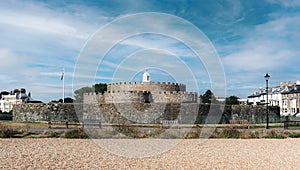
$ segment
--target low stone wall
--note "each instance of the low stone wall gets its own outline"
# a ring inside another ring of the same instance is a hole
[[[124,103],[116,103],[114,104],[88,104],[84,105],[84,110],[83,119],[100,119],[105,122],[110,123],[116,123],[116,120],[125,119],[130,121],[134,123],[158,123],[162,120],[178,120],[178,123],[189,124],[197,123],[200,124],[209,123],[207,124],[225,123],[229,123],[229,120],[233,119],[236,120],[247,120],[252,123],[266,123],[266,115],[267,111],[265,106],[232,106],[212,105],[206,104],[186,103],[178,104],[156,103],[132,103],[128,104]],[[281,122],[280,116],[277,112],[269,111],[269,122]]]
[[[47,121],[54,120],[61,121],[66,120],[71,121],[78,122],[78,117],[76,114],[75,107],[78,111],[79,114],[82,107],[82,105],[64,104],[52,103],[46,104],[42,103],[37,103],[35,104],[20,104],[14,105],[13,110],[13,120],[18,122],[27,121],[31,122],[32,121]]]
[[[113,103],[99,104],[56,104],[50,103],[52,104],[22,104],[14,105],[13,112],[13,121],[44,121],[57,120],[64,121],[62,120],[74,121],[76,122],[82,119],[98,119],[104,122],[111,123],[119,123],[123,121],[134,123],[159,123],[163,120],[177,120],[179,123],[186,124],[201,123],[199,124],[210,123],[229,123],[229,120],[233,119],[238,120],[247,120],[252,123],[262,123],[266,122],[266,108],[262,106],[229,106],[215,105],[191,103],[184,103],[180,104],[172,103],[119,103],[111,104]],[[270,122],[281,122],[279,113],[271,111],[269,113],[269,118]]]
[[[244,105],[234,105],[232,106],[231,107],[231,115],[232,119],[248,120],[251,123],[264,123],[266,122],[266,118],[267,112],[266,106],[262,106]],[[270,106],[269,113],[269,122],[281,122],[280,112],[278,109],[277,111],[273,109]]]

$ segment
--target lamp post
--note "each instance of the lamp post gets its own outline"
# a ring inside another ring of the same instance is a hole
[[[270,76],[267,72],[266,75],[264,77],[266,81],[266,96],[267,100],[266,105],[267,109],[266,122],[266,129],[269,129],[269,115],[268,102],[269,104],[268,99],[268,81],[270,77]]]

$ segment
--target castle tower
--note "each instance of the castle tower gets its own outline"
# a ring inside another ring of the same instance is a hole
[[[148,71],[149,70],[145,70],[144,74],[143,75],[142,82],[145,83],[150,83],[150,75]]]

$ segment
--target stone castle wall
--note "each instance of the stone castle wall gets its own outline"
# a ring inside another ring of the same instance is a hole
[[[207,123],[210,124],[225,123],[229,123],[229,120],[247,120],[251,123],[265,123],[266,119],[266,108],[262,106],[233,106],[211,105],[207,104],[187,103],[178,104],[172,103],[173,104],[161,103],[117,103],[113,104],[111,103],[109,104],[88,104],[84,105],[84,110],[83,119],[97,119],[107,123],[118,123],[125,120],[134,123],[160,123],[161,120],[176,120],[180,123],[185,124],[195,124],[193,123],[203,124]],[[274,112],[270,111],[269,114],[269,122],[281,122],[280,115]],[[224,109],[222,113],[222,108]]]
[[[167,82],[155,82],[157,83],[152,82],[148,83],[134,82],[119,82],[121,83],[116,83],[108,84],[107,87],[107,91],[111,92],[130,91],[152,91],[150,92],[157,91],[186,91],[186,86],[183,84]]]
[[[75,109],[79,111],[80,113],[80,108],[82,108],[82,104],[81,106],[72,104],[63,104],[51,103],[47,104],[41,103],[38,103],[34,104],[17,104],[13,106],[13,121],[18,121],[16,122],[23,121],[29,122],[40,121],[50,121],[54,120],[61,121],[66,120],[74,122],[78,122],[79,121]]]
[[[76,122],[82,119],[98,119],[104,122],[111,123],[119,123],[120,121],[125,119],[131,122],[142,123],[160,123],[161,120],[178,120],[178,122],[183,124],[204,123],[228,123],[230,119],[243,120],[247,120],[252,123],[264,123],[266,119],[266,108],[262,106],[225,106],[223,114],[221,111],[221,105],[214,105],[191,103],[171,103],[122,103],[90,104],[54,104],[48,103],[50,104],[18,104],[13,106],[13,121],[47,121],[54,120],[63,121],[67,120]],[[269,114],[270,122],[280,122],[280,114],[270,111]],[[211,117],[208,121],[207,117],[211,108]]]
[[[108,91],[103,94],[89,93],[84,94],[84,98],[83,103],[88,104],[93,104],[97,103],[101,104],[108,103],[144,103],[145,99],[145,92],[139,91]],[[197,103],[198,99],[198,94],[193,92],[175,91],[158,91],[154,92],[150,91],[152,92],[148,92],[149,96],[149,102],[152,103]]]

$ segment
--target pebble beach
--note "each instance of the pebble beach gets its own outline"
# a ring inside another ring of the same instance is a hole
[[[257,169],[300,169],[300,139],[211,139],[207,140],[201,139],[188,139],[180,141],[172,148],[166,152],[149,157],[137,158],[129,158],[115,154],[102,147],[94,141],[90,139],[63,139],[47,138],[29,139],[0,139],[0,169]],[[114,143],[118,144],[119,140],[125,139],[99,139],[101,142]],[[144,139],[149,140],[146,147],[152,147],[152,139]],[[172,142],[171,139],[165,139],[160,143]]]

